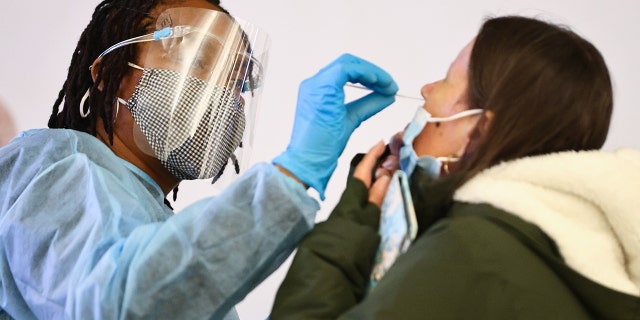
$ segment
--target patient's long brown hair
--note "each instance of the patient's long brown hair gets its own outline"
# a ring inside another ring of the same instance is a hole
[[[600,52],[589,42],[565,27],[526,17],[508,16],[486,20],[475,41],[470,60],[468,100],[471,108],[480,108],[492,111],[494,115],[486,132],[479,129],[487,118],[482,118],[479,125],[475,130],[456,174],[460,185],[482,170],[501,162],[518,158],[562,151],[599,149],[604,143],[607,136],[613,105],[612,84],[606,64]]]

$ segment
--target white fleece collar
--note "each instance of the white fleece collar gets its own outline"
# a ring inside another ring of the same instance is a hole
[[[520,159],[495,166],[480,173],[455,192],[454,200],[471,203],[487,203],[516,215],[538,226],[556,242],[567,264],[585,276],[603,285],[625,293],[640,296],[640,150],[622,149],[615,152],[592,151],[586,152],[564,152]]]

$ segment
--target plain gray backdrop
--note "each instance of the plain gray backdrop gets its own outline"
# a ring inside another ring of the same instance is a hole
[[[399,84],[401,93],[418,97],[421,85],[442,78],[456,55],[474,36],[486,16],[513,14],[532,16],[567,25],[597,46],[604,56],[612,75],[615,93],[614,117],[605,149],[611,150],[623,147],[640,148],[639,132],[640,116],[637,106],[640,95],[638,76],[640,72],[640,1],[636,0],[561,0],[509,1],[492,0],[440,1],[406,0],[387,1],[355,0],[296,1],[292,0],[229,0],[221,2],[231,13],[263,27],[270,35],[272,40],[265,85],[259,107],[251,162],[269,161],[286,147],[292,128],[298,85],[341,54],[348,52],[374,62],[392,74]],[[70,59],[78,38],[98,1],[60,0],[56,1],[5,1],[0,16],[2,35],[0,55],[0,100],[13,116],[17,129],[45,127],[54,102],[65,78]],[[350,141],[328,186],[327,198],[322,204],[317,220],[324,220],[337,201],[343,189],[350,159],[356,152],[363,152],[379,140],[387,141],[392,134],[402,129],[409,120],[419,103],[400,98],[396,103],[359,127]],[[264,319],[268,315],[275,292],[290,262],[290,258],[285,264],[237,306],[241,319]],[[208,181],[183,182],[175,206],[178,211],[195,200],[216,193]],[[362,93],[348,87],[347,94],[350,99]],[[309,191],[310,195],[317,198],[317,193]]]

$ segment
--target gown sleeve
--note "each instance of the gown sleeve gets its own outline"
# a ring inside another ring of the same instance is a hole
[[[75,303],[71,304],[70,313],[78,318],[91,318],[93,310],[108,309],[111,303],[100,302],[100,306],[90,307],[93,301],[99,300],[102,295],[92,294],[104,284],[122,290],[121,301],[112,301],[121,305],[121,313],[116,317],[182,318],[223,317],[256,286],[275,270],[294,249],[297,243],[309,229],[318,207],[301,186],[280,174],[269,164],[262,164],[246,173],[240,180],[218,196],[197,202],[162,223],[149,224],[138,228],[103,255],[105,260],[87,264],[82,273],[86,276],[74,292]],[[120,260],[117,264],[113,263],[114,256]]]
[[[21,157],[32,156],[23,152],[13,154],[15,164],[10,174],[16,176],[21,172],[38,172],[29,178],[24,188],[17,195],[7,195],[0,223],[2,298],[7,304],[2,306],[9,314],[22,318],[118,319],[126,318],[181,319],[222,318],[257,285],[283,262],[312,224],[319,206],[300,184],[285,176],[270,164],[257,164],[216,197],[203,199],[172,216],[157,195],[151,195],[140,182],[110,167],[109,163],[98,163],[81,152],[58,160],[44,169]],[[44,146],[42,158],[49,153]]]

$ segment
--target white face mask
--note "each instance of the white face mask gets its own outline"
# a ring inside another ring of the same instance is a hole
[[[437,178],[441,171],[442,161],[448,161],[453,162],[459,159],[456,157],[434,157],[429,155],[425,155],[418,157],[413,147],[413,141],[422,131],[428,122],[432,122],[437,123],[451,121],[465,117],[480,114],[485,110],[481,109],[472,109],[461,112],[448,117],[440,118],[433,117],[422,106],[418,108],[414,117],[405,130],[402,140],[404,144],[400,149],[400,167],[409,177],[413,172],[417,165],[424,169],[427,174],[432,178]]]

